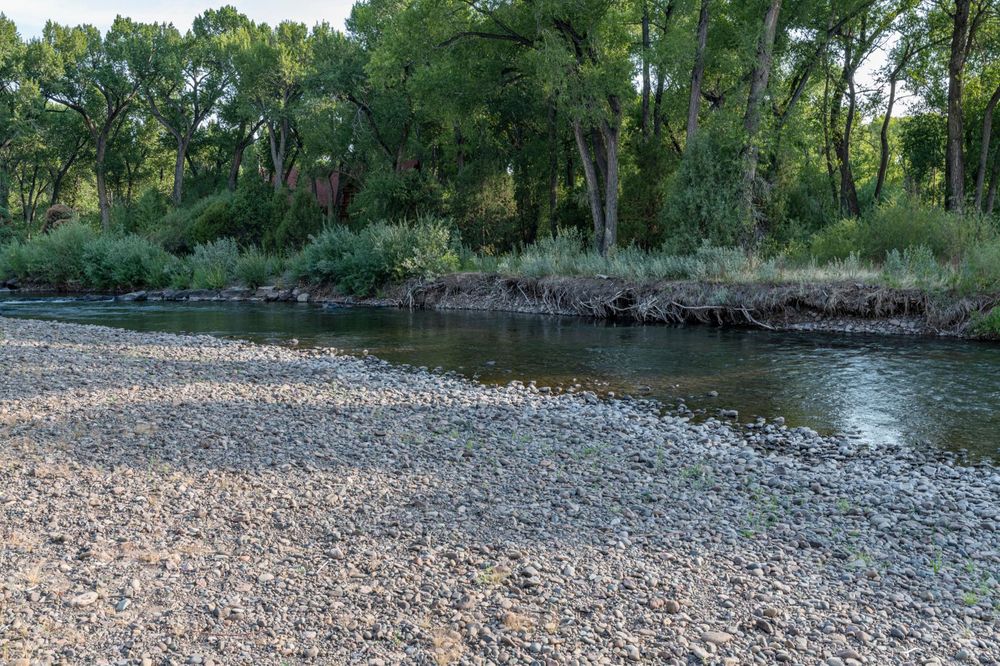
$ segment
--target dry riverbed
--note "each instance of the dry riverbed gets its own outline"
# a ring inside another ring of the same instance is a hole
[[[589,395],[542,395],[531,387],[486,388],[455,378],[394,368],[378,360],[212,339],[0,318],[0,662],[87,664],[478,664],[747,663],[894,664],[997,663],[1000,658],[1000,472],[990,466],[962,467],[903,449],[871,451],[862,443],[769,424],[741,430],[716,422],[695,425],[641,403],[603,402]]]

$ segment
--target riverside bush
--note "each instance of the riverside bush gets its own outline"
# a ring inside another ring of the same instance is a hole
[[[377,222],[356,232],[339,225],[329,226],[312,239],[292,262],[292,271],[296,278],[316,283],[325,282],[334,283],[354,294],[370,294],[385,284],[413,278],[430,278],[459,269],[456,235],[444,220],[429,218],[419,218],[415,224]]]
[[[0,249],[0,275],[55,287],[77,287],[102,290],[111,290],[161,286],[167,279],[165,270],[171,258],[161,247],[137,235],[101,235],[83,223],[73,222],[59,227],[47,234],[38,235],[27,241],[16,241]]]
[[[925,247],[939,261],[953,261],[983,242],[996,238],[996,232],[990,224],[977,216],[960,216],[906,198],[878,207],[860,220],[845,219],[831,225],[813,235],[809,246],[812,256],[821,263],[844,258],[856,251],[862,259],[881,261],[891,252],[903,253],[909,248]]]
[[[245,286],[252,289],[265,285],[273,278],[281,274],[283,267],[281,259],[267,254],[256,248],[251,248],[242,254],[238,259],[234,268],[236,279]]]
[[[198,289],[222,289],[232,284],[236,277],[236,271],[240,256],[239,248],[234,240],[227,238],[197,245],[187,262],[190,267],[191,287]]]
[[[84,281],[89,288],[108,291],[123,289],[134,289],[142,287],[159,287],[165,285],[167,276],[165,270],[171,258],[162,248],[145,239],[135,235],[123,236],[99,236],[90,241],[83,249]]]

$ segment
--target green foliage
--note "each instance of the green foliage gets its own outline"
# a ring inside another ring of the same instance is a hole
[[[993,338],[1000,338],[1000,306],[992,308],[990,311],[984,314],[977,314],[973,316],[971,328],[973,333],[979,336]]]
[[[732,139],[735,134],[728,136],[721,132],[702,131],[686,150],[679,169],[669,184],[666,202],[661,214],[661,224],[666,244],[672,253],[684,254],[691,252],[704,242],[714,245],[730,246],[743,239],[749,229],[742,199],[742,176],[740,146]]]
[[[967,251],[959,269],[958,288],[966,292],[993,293],[1000,291],[1000,237],[991,241],[976,244]]]
[[[430,278],[457,270],[459,266],[456,235],[448,222],[432,218],[420,218],[414,224],[378,222],[355,232],[341,225],[327,227],[310,242],[293,262],[293,270],[298,278],[315,282],[332,282],[351,293],[369,295],[385,284],[413,278]]]
[[[415,169],[398,173],[387,171],[381,171],[371,174],[366,181],[364,189],[355,197],[350,206],[351,216],[355,218],[362,224],[384,220],[399,220],[412,219],[441,209],[441,190],[436,182],[421,171]]]
[[[162,248],[141,237],[134,235],[99,235],[91,228],[79,223],[70,223],[59,227],[50,233],[37,236],[26,242],[16,241],[0,248],[0,274],[9,277],[16,277],[26,282],[62,288],[75,287],[108,291],[160,286],[166,282],[166,269],[172,259]]]
[[[241,180],[232,197],[230,204],[230,216],[231,226],[228,235],[244,245],[262,245],[266,239],[272,235],[275,228],[282,220],[288,205],[286,192],[275,193],[273,187],[261,178],[251,177]]]
[[[253,289],[265,285],[271,280],[282,273],[283,263],[280,258],[265,253],[256,248],[251,248],[242,254],[237,261],[234,268],[234,273],[237,280],[245,286]]]
[[[210,242],[223,237],[232,237],[237,231],[231,212],[231,198],[227,192],[200,200],[197,216],[193,218],[189,231],[187,242],[196,244]]]
[[[269,246],[273,249],[300,249],[311,237],[322,229],[324,216],[311,191],[304,184],[293,194],[291,203],[273,234],[273,239]]]
[[[921,204],[912,199],[904,199],[876,208],[860,220],[844,219],[815,234],[810,243],[811,254],[820,262],[846,257],[852,253],[873,261],[882,261],[890,252],[902,253],[911,248],[923,247],[939,260],[954,261],[981,243],[994,237],[996,232],[988,222],[976,216],[960,216],[938,208]]]
[[[236,271],[240,256],[238,245],[233,239],[223,238],[196,246],[187,261],[191,276],[191,286],[196,289],[222,289],[232,284],[236,277]]]
[[[887,253],[883,265],[883,271],[882,276],[885,283],[894,287],[915,287],[923,289],[930,289],[940,287],[948,277],[947,273],[935,258],[931,249],[924,245],[906,247],[902,252],[894,248]]]
[[[160,247],[143,238],[134,235],[118,236],[109,236],[94,237],[83,249],[84,272],[83,276],[85,284],[90,288],[103,291],[125,290],[146,287],[162,287],[166,282],[166,269],[171,257]]]
[[[82,283],[85,269],[84,251],[86,246],[98,236],[93,229],[79,222],[71,222],[58,227],[50,233],[37,236],[26,242],[14,242],[5,249],[4,266],[16,277],[27,282],[35,282],[48,285],[63,286]]]

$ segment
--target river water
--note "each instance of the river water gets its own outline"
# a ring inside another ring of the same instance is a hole
[[[873,444],[896,443],[969,452],[972,457],[1000,458],[1000,345],[973,342],[849,334],[794,333],[700,327],[647,326],[588,321],[584,319],[501,313],[417,311],[359,308],[325,309],[311,305],[213,302],[129,303],[52,298],[0,297],[0,315],[106,325],[142,331],[203,333],[270,343],[333,347],[352,353],[368,352],[393,362],[453,370],[486,383],[535,380],[539,386],[570,387],[659,399],[670,404],[683,397],[689,406],[713,414],[719,409],[738,409],[742,421],[783,416],[789,425],[807,426],[823,432],[850,432]]]

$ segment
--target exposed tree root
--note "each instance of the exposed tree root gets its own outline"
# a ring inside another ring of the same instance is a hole
[[[838,327],[822,325],[846,321],[885,322],[888,329],[899,326],[901,332],[944,335],[967,335],[974,313],[985,312],[1000,303],[1000,295],[957,296],[936,295],[914,289],[897,289],[853,283],[805,284],[722,284],[695,282],[664,282],[641,283],[618,279],[553,277],[541,278],[519,278],[464,272],[429,281],[412,282],[399,288],[395,298],[404,307],[481,309],[584,316],[602,319],[629,320],[654,323],[699,323],[720,326],[746,326],[770,329]]]

